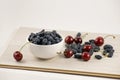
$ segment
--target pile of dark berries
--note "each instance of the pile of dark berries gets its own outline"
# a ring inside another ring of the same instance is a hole
[[[69,58],[73,56],[75,57],[73,58],[81,59],[85,61],[91,60],[90,59],[94,52],[99,52],[100,50],[100,45],[101,47],[104,43],[104,38],[99,36],[99,38],[98,36],[95,40],[93,39],[89,40],[88,42],[82,43],[81,33],[79,33],[81,32],[77,33],[75,38],[73,38],[73,37],[69,35],[65,38],[65,41],[66,45],[65,43],[66,48],[64,52],[64,56],[67,58]],[[114,52],[114,50],[112,46],[110,45],[104,45],[103,49],[104,47],[103,55],[106,56],[107,54],[107,57],[112,57]],[[102,57],[101,55],[95,55],[95,58],[99,60],[103,58]]]
[[[112,46],[112,45],[107,44],[102,48],[104,49],[103,54],[104,55],[111,58],[113,56],[114,50]]]
[[[35,44],[40,45],[50,45],[58,43],[62,41],[62,38],[55,30],[51,31],[45,31],[44,29],[39,32],[37,33],[31,33],[28,38],[28,42],[29,41]]]

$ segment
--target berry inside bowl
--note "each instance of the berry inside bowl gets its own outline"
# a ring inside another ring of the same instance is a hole
[[[54,57],[58,55],[58,54],[56,53],[61,51],[63,46],[64,46],[64,41],[62,37],[62,36],[59,35],[55,30],[51,31],[47,31],[43,30],[37,33],[31,33],[28,39],[28,40],[30,43],[30,50],[34,56],[35,56],[42,59],[49,59]]]

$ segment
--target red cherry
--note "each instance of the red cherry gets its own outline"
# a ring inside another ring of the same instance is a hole
[[[68,58],[72,57],[73,55],[73,51],[69,49],[65,49],[64,54],[65,57]]]
[[[65,42],[68,44],[74,43],[73,42],[74,40],[72,36],[68,36],[65,38]]]
[[[15,51],[13,55],[14,59],[17,61],[21,61],[23,57],[23,56],[20,51]]]
[[[90,56],[89,52],[83,52],[82,54],[82,58],[85,62],[86,61],[90,60],[91,56]]]
[[[92,46],[88,44],[83,47],[83,52],[89,52],[92,48]]]
[[[100,36],[95,39],[95,44],[98,46],[102,46],[104,43],[104,38]]]
[[[80,37],[76,37],[74,40],[76,44],[80,43],[81,45],[82,42],[82,38]]]

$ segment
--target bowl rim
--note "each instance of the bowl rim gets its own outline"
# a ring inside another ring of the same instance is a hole
[[[63,43],[64,39],[63,39],[59,42],[54,44],[48,45],[43,45],[35,44],[29,41],[31,45],[38,46],[46,46],[44,47],[49,46],[53,46],[58,45],[62,43]]]

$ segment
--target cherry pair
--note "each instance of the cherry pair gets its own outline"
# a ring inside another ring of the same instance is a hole
[[[90,58],[91,57],[89,53],[87,52],[83,52],[80,56],[84,61],[88,61]],[[72,50],[68,49],[65,49],[64,54],[65,57],[68,58],[72,57],[74,55]]]
[[[73,42],[78,43],[82,44],[80,43],[82,43],[82,38],[80,36],[75,38],[75,39],[71,36],[70,35],[65,38],[65,42],[68,44],[72,44]]]

